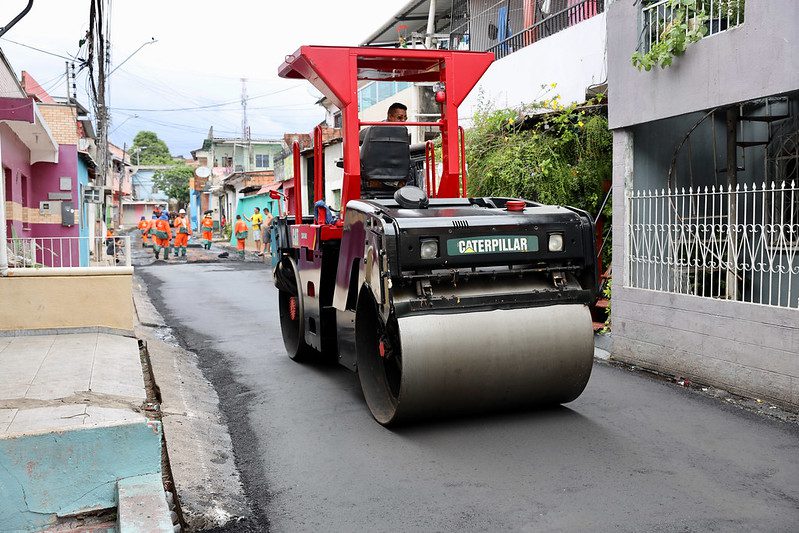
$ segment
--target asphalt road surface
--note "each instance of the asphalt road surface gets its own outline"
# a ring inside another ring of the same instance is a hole
[[[577,401],[557,409],[499,414],[431,422],[390,431],[374,422],[362,398],[357,376],[333,364],[302,365],[292,362],[284,353],[278,322],[277,297],[268,270],[258,263],[155,265],[138,269],[150,287],[150,295],[187,348],[198,353],[205,375],[217,388],[232,436],[237,463],[258,522],[245,527],[254,531],[781,531],[799,531],[799,430],[796,425],[768,418],[641,373],[597,362],[586,391]]]

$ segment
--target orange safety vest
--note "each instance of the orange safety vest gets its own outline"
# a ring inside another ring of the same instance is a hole
[[[191,234],[191,230],[187,217],[179,217],[181,216],[175,218],[174,225],[176,229],[176,233],[187,234]]]
[[[167,234],[167,240],[171,239],[172,235],[171,228],[168,220],[157,219],[156,224],[156,230],[164,232]]]
[[[213,221],[211,217],[204,217],[202,221],[200,222],[204,229],[205,227],[204,231],[212,231],[213,227]]]
[[[146,220],[141,220],[138,225],[138,229],[144,233],[146,233],[149,229],[150,225],[148,221]]]
[[[235,229],[235,233],[247,232],[248,231],[248,227],[246,223],[242,220],[240,220],[236,222]]]

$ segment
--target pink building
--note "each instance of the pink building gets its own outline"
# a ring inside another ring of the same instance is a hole
[[[27,247],[28,253],[36,263],[47,265],[79,266],[88,264],[88,239],[77,239],[87,235],[88,223],[83,204],[83,193],[89,179],[79,180],[77,106],[69,102],[56,102],[24,71],[22,82],[18,81],[6,58],[0,50],[0,162],[3,170],[2,174],[6,232],[12,254]]]

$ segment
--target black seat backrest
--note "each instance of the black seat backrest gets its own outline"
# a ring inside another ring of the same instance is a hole
[[[396,181],[406,181],[409,175],[410,166],[409,134],[405,126],[372,126],[366,132],[360,153],[361,159],[361,176],[363,180]]]

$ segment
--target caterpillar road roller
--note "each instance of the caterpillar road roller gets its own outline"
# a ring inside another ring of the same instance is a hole
[[[570,402],[581,394],[590,377],[593,355],[592,325],[588,306],[596,299],[597,275],[593,220],[586,212],[566,206],[549,206],[518,198],[468,197],[463,130],[458,127],[457,109],[494,59],[491,53],[432,50],[303,46],[287,58],[278,71],[281,77],[307,80],[340,108],[343,118],[343,176],[341,210],[335,213],[324,201],[322,132],[315,130],[313,191],[302,191],[299,144],[294,144],[294,178],[288,215],[276,223],[277,254],[274,277],[278,292],[281,328],[288,355],[298,363],[327,355],[357,374],[368,406],[375,419],[383,425],[451,414]],[[361,80],[425,83],[433,86],[441,117],[435,121],[371,122],[359,120],[357,91]],[[418,125],[440,129],[440,166],[432,143],[425,144],[424,165],[412,156],[407,129]],[[303,216],[303,202],[310,208]]]

